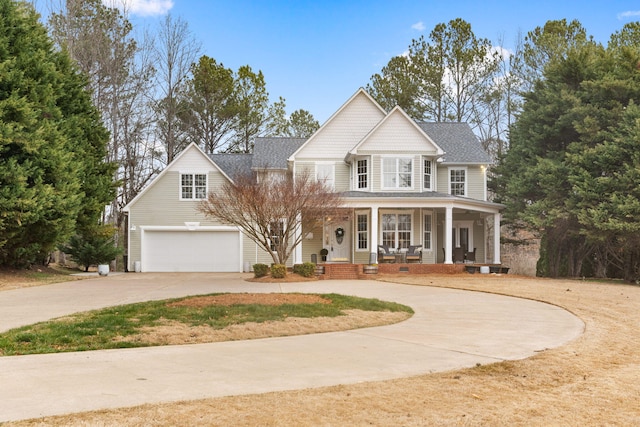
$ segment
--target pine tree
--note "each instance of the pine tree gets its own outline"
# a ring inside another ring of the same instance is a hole
[[[88,225],[96,222],[105,202],[104,195],[110,192],[111,182],[101,174],[113,169],[103,161],[106,133],[96,117],[84,88],[84,79],[71,69],[69,60],[61,53],[55,51],[45,29],[38,21],[38,16],[30,4],[10,0],[0,0],[0,265],[22,267],[44,260],[57,244],[67,240],[75,231],[77,223]]]

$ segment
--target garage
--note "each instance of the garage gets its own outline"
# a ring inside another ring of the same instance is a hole
[[[141,271],[146,272],[236,272],[241,271],[241,244],[240,233],[237,229],[213,230],[201,229],[191,230],[183,228],[180,229],[151,229],[143,230],[142,236]]]

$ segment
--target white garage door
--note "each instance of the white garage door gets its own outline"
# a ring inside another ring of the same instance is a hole
[[[235,272],[240,271],[240,233],[236,231],[178,231],[154,230],[144,232],[142,247],[141,271],[150,272]]]

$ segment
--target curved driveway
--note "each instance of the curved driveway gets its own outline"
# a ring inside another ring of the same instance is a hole
[[[91,410],[153,403],[316,387],[391,379],[527,357],[570,341],[583,333],[584,323],[559,307],[533,301],[484,293],[367,281],[326,281],[279,284],[250,283],[243,280],[246,275],[192,273],[172,274],[134,273],[0,292],[0,331],[84,310],[148,300],[217,292],[334,292],[399,302],[411,306],[416,314],[409,320],[393,325],[333,333],[206,344],[40,355],[0,357],[0,422]]]

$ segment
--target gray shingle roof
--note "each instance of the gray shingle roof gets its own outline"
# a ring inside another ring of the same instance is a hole
[[[307,140],[303,138],[271,137],[264,137],[262,138],[256,138],[254,146],[254,153],[252,169],[288,169],[288,164],[287,159]]]
[[[439,123],[423,122],[417,122],[421,129],[439,146],[446,152],[443,158],[443,163],[453,163],[488,164],[492,163],[491,158],[483,148],[475,134],[467,123],[463,123],[443,122]]]
[[[252,163],[253,155],[244,153],[242,154],[209,154],[209,156],[220,168],[228,176],[232,179],[240,174],[245,174],[250,172]]]

